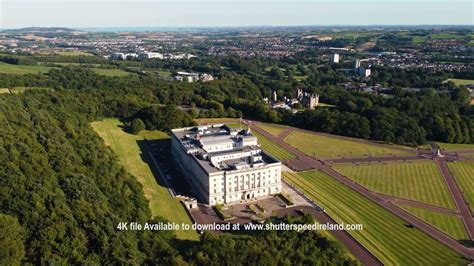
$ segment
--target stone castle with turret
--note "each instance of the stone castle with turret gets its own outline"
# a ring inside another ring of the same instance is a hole
[[[307,92],[303,92],[303,90],[302,89],[298,89],[297,94],[297,99],[304,107],[312,109],[316,107],[319,103],[319,95],[317,94],[312,94]]]

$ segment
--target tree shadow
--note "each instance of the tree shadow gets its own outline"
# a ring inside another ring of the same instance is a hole
[[[171,139],[160,139],[150,140],[144,139],[146,140],[137,140],[137,143],[140,149],[141,153],[140,155],[143,161],[148,164],[154,176],[156,181],[160,186],[175,190],[176,195],[180,195],[190,197],[195,197],[191,191],[191,187],[184,178],[184,177],[177,168],[171,154]]]

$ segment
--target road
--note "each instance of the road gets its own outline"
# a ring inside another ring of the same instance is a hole
[[[473,240],[474,230],[474,223],[468,202],[465,198],[451,173],[448,168],[446,162],[443,158],[438,158],[435,160],[445,179],[447,185],[459,211],[461,217],[463,221],[469,236],[471,240]]]
[[[369,199],[388,211],[406,221],[420,230],[426,233],[435,239],[444,244],[468,258],[474,258],[474,249],[467,247],[425,222],[419,219],[410,213],[394,205],[377,194],[354,182],[345,176],[334,170],[324,162],[309,156],[283,141],[283,139],[276,137],[264,130],[258,127],[258,123],[251,123],[251,128],[297,156],[297,159],[283,162],[294,170],[299,171],[313,169],[317,169],[331,176],[348,187]],[[466,213],[464,211],[463,218],[468,218]],[[463,201],[462,195],[459,200]]]

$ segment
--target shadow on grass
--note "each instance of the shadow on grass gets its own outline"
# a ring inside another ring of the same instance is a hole
[[[167,188],[171,188],[179,195],[191,197],[196,197],[191,192],[191,188],[182,175],[176,168],[171,153],[171,139],[164,139],[148,140],[136,140],[141,152],[141,157],[144,162],[148,164],[154,176],[157,183],[161,186]],[[150,157],[153,156],[154,160]]]

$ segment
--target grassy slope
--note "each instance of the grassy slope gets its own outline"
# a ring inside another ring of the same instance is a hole
[[[373,191],[414,200],[455,210],[455,206],[443,177],[436,164],[431,161],[427,162],[401,163],[392,163],[382,164],[382,163],[354,165],[335,165],[334,168],[351,179]]]
[[[448,163],[448,167],[453,174],[460,188],[464,193],[464,195],[470,204],[470,209],[474,212],[474,162],[454,162],[452,163]]]
[[[173,198],[165,187],[161,186],[157,183],[153,174],[149,166],[141,157],[141,152],[137,142],[145,138],[152,139],[169,138],[165,133],[156,131],[154,132],[141,132],[141,136],[132,135],[125,132],[119,127],[123,124],[116,119],[106,119],[102,121],[93,122],[92,126],[97,133],[104,139],[105,144],[111,148],[118,157],[123,167],[130,173],[136,177],[138,181],[142,184],[145,195],[149,201],[149,205],[153,216],[160,216],[172,222],[181,223],[185,223],[192,224],[184,208],[177,199]],[[196,232],[192,231],[176,231],[177,237],[181,239],[188,239],[197,240],[198,236]]]
[[[372,154],[376,155],[391,154],[405,154],[406,152],[389,148],[391,147],[384,147],[353,141],[349,139],[340,139],[297,131],[293,131],[284,141],[309,155],[316,154],[317,157],[324,158],[328,158],[332,156],[360,156]]]
[[[44,66],[38,65],[31,66],[29,65],[17,65],[9,64],[2,62],[0,62],[0,73],[15,74],[31,74],[46,73],[53,68]]]
[[[281,125],[267,124],[259,123],[258,126],[259,127],[271,134],[275,136],[277,136],[281,133],[286,129],[286,127]]]
[[[200,119],[195,119],[195,120],[198,124],[203,125],[210,123],[239,123],[239,118],[198,118]]]
[[[126,76],[130,74],[130,73],[127,72],[119,69],[105,69],[95,68],[91,68],[91,70],[98,74],[102,75],[111,76]]]
[[[453,238],[459,240],[467,240],[468,236],[462,220],[458,217],[451,215],[418,208],[401,204],[396,204],[400,207],[411,213],[422,220],[432,225]]]
[[[474,80],[464,79],[448,79],[448,81],[452,81],[453,82],[457,85],[465,85],[474,84]]]
[[[49,67],[41,65],[19,65],[7,64],[0,61],[0,73],[15,74],[35,74],[46,73],[55,67]],[[110,76],[125,76],[131,74],[119,69],[109,69],[91,68],[91,70],[98,74]]]
[[[415,228],[408,228],[405,222],[354,191],[321,172],[312,171],[298,174],[285,173],[285,178],[302,189],[305,193],[319,202],[334,219],[338,222],[350,223],[354,224],[358,223],[363,224],[364,230],[349,232],[385,264],[392,265],[396,264],[403,265],[441,265],[466,263],[458,254]]]
[[[295,158],[295,155],[286,150],[262,135],[255,131],[252,131],[252,134],[258,138],[259,143],[260,143],[263,150],[269,153],[275,157],[280,160],[285,160],[293,158]]]
[[[474,144],[462,144],[448,143],[436,142],[440,147],[441,148],[450,151],[459,151],[470,150],[474,151]]]

